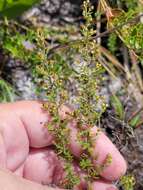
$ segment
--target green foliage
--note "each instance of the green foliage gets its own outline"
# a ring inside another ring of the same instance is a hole
[[[127,5],[125,6],[129,9],[135,9],[138,5],[138,0],[122,0],[120,1],[124,4],[122,5]]]
[[[108,42],[108,46],[109,50],[113,53],[115,53],[115,52],[117,49],[117,34],[116,33],[112,33],[109,35]]]
[[[2,79],[0,79],[0,102],[9,102],[13,101],[14,93],[10,85]]]
[[[135,178],[131,175],[125,175],[127,176],[123,176],[120,180],[120,183],[122,186],[124,190],[134,190],[135,182]]]
[[[141,14],[143,9],[143,6],[139,6],[141,7],[136,7],[136,9],[130,9],[126,12],[122,11],[122,13],[118,16],[113,19],[112,23],[114,27],[116,27],[124,23],[125,22],[129,22],[129,23],[123,26],[118,30],[116,32],[117,35],[129,49],[132,49],[138,56],[138,57],[142,59],[143,55],[142,56],[143,40],[143,26],[142,22],[139,17],[139,14]],[[134,20],[131,22],[132,18]],[[111,26],[111,23],[110,24]]]
[[[0,0],[0,16],[7,16],[9,18],[15,18],[31,7],[31,6],[39,1],[40,0]]]
[[[75,172],[72,166],[70,166],[72,165],[68,163],[64,166],[66,167],[64,168],[67,173],[67,174],[64,180],[61,185],[62,185],[62,187],[64,183],[64,186],[64,187],[68,189],[72,189],[74,186],[79,184],[80,182],[79,176],[76,174],[75,173]]]
[[[138,5],[138,0],[116,0],[112,1],[114,0],[109,0],[109,1],[111,5],[112,6],[113,6],[117,8],[118,6],[122,7],[126,7],[126,9],[135,9]]]
[[[123,28],[122,33],[122,37],[124,38],[124,42],[137,53],[141,55],[142,55],[143,43],[143,37],[142,39],[143,33],[143,24],[139,24],[141,23],[137,24],[134,26],[130,26],[126,28]]]
[[[140,123],[141,119],[140,115],[139,114],[137,115],[131,119],[131,122],[130,120],[129,125],[133,127],[134,128]]]
[[[88,159],[90,158],[84,158],[86,159],[81,159],[80,163],[79,164],[81,168],[85,170],[86,169],[90,167],[93,167],[93,165],[91,161],[91,160]]]
[[[123,120],[124,116],[124,108],[122,103],[118,97],[119,96],[113,95],[111,98],[111,103],[114,109],[117,116],[120,120]]]

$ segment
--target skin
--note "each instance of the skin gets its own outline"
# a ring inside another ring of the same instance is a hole
[[[51,147],[53,143],[53,138],[44,125],[44,123],[50,121],[51,117],[48,113],[43,111],[42,107],[42,103],[35,101],[21,101],[13,103],[0,104],[0,169],[0,188],[3,190],[49,190],[53,188],[47,186],[51,184],[56,184],[58,187],[58,182],[63,179],[65,175],[63,167],[63,161],[59,160],[59,159],[54,151]],[[102,164],[109,152],[112,156],[112,161],[111,165],[104,170],[101,175],[102,180],[98,180],[94,182],[90,187],[94,190],[113,190],[117,188],[113,185],[112,186],[112,181],[117,179],[126,172],[126,163],[123,157],[109,139],[106,137],[104,133],[100,132],[97,139],[93,146],[93,158],[98,154],[98,159],[94,161],[94,165]],[[82,150],[80,146],[76,140],[77,129],[76,128],[76,122],[72,122],[67,125],[71,130],[70,139],[70,143],[69,147],[75,157],[80,157]],[[59,113],[62,117],[66,117],[66,112],[71,111],[66,107],[62,107]],[[96,134],[97,128],[93,127],[91,132],[94,136]],[[80,171],[78,175],[81,175]]]

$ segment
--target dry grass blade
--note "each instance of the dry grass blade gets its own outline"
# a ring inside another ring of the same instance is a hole
[[[139,114],[139,113],[143,111],[143,107],[140,108],[134,112],[133,112],[131,116],[128,120],[129,123],[133,118],[134,117]]]
[[[98,59],[99,62],[105,69],[109,74],[109,75],[115,79],[116,79],[115,70],[114,70],[112,66],[112,69],[110,65],[109,67],[109,64],[103,56],[99,56]]]
[[[117,59],[114,55],[113,55],[105,48],[101,46],[99,48],[103,55],[117,68],[122,72],[125,72],[125,69],[122,65]]]
[[[140,69],[138,65],[138,60],[136,55],[134,51],[132,50],[129,51],[130,55],[132,64],[132,71],[134,74],[136,79],[136,83],[137,83],[139,88],[142,94],[143,90],[143,83]]]

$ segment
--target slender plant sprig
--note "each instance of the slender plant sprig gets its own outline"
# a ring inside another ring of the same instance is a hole
[[[102,73],[104,73],[104,70],[101,64],[98,63],[96,57],[98,54],[98,47],[95,41],[90,41],[91,38],[96,32],[93,27],[92,16],[93,8],[88,0],[83,2],[83,16],[85,19],[85,23],[81,29],[83,37],[82,43],[71,44],[70,49],[75,50],[81,56],[83,64],[81,65],[77,63],[74,69],[72,66],[72,76],[74,81],[78,84],[78,88],[76,88],[77,94],[72,103],[77,104],[78,108],[74,112],[73,119],[78,121],[78,127],[77,125],[79,131],[78,136],[78,140],[83,150],[85,156],[82,155],[82,159],[79,161],[79,165],[83,171],[87,173],[87,177],[89,182],[96,178],[99,178],[99,176],[102,171],[107,164],[103,163],[101,166],[95,167],[90,159],[93,145],[93,140],[90,134],[90,126],[94,126],[94,125],[100,117],[101,113],[105,111],[106,107],[102,96],[97,94],[97,90],[99,90],[100,83],[102,80]],[[51,81],[54,81],[52,89],[49,94],[50,100],[60,105],[70,98],[65,87],[65,83],[63,83],[63,78],[65,82],[69,79],[71,71],[69,67],[67,67],[69,72],[67,76],[69,78],[62,77],[65,70],[64,71],[65,65],[64,67],[65,62],[62,61],[60,65],[61,68],[58,66],[55,71],[55,60],[59,55],[55,53],[54,57],[53,62],[48,64],[50,75],[52,76]],[[52,120],[57,122],[48,124],[50,131],[54,134],[55,138],[55,145],[58,155],[62,156],[69,163],[67,164],[72,164],[73,158],[71,153],[69,149],[68,150],[69,141],[66,140],[70,138],[70,131],[65,128],[68,122],[67,120],[61,122],[57,111],[53,111],[51,114],[57,118]],[[71,176],[71,170],[67,171],[67,178],[69,175],[71,179],[65,179],[68,183],[70,187],[73,185],[72,183],[79,180],[75,180],[75,175]],[[50,98],[54,96],[50,93],[54,93],[55,95],[58,89],[58,96],[61,99],[57,101],[57,97]],[[83,130],[82,125],[89,125],[88,129]],[[52,129],[52,126],[56,126],[54,125],[58,125],[57,129]],[[100,101],[101,111],[97,105]],[[59,72],[59,69],[62,69],[62,72]],[[94,137],[94,144],[95,142],[95,138],[96,134]],[[58,122],[56,121],[58,116]],[[79,67],[79,70],[76,69]]]
[[[59,108],[55,105],[57,104],[48,103],[44,103],[43,105],[43,109],[49,112],[52,117],[51,121],[46,124],[45,124],[48,129],[49,132],[53,135],[54,139],[54,144],[57,155],[63,160],[64,160],[64,165],[65,177],[59,182],[59,186],[60,186],[63,188],[71,189],[76,185],[80,183],[80,179],[78,175],[75,173],[73,165],[73,156],[69,148],[69,145],[70,131],[67,127],[67,125],[69,121],[68,119],[60,119],[59,113],[58,112]]]

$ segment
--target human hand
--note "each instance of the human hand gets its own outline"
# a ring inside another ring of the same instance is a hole
[[[63,164],[58,158],[54,151],[51,147],[53,141],[53,137],[48,131],[44,124],[50,120],[50,116],[42,110],[42,105],[40,102],[32,101],[21,101],[21,102],[2,104],[0,104],[0,166],[2,169],[0,175],[0,179],[2,174],[3,179],[7,178],[7,183],[9,183],[9,178],[12,185],[6,190],[35,190],[50,189],[50,187],[44,185],[53,184],[57,184],[62,179],[64,175]],[[93,190],[112,190],[116,189],[114,185],[112,185],[112,181],[117,179],[126,172],[126,164],[124,159],[115,147],[107,137],[101,132],[100,135],[96,141],[96,145],[94,148],[94,154],[98,154],[98,160],[96,164],[101,164],[109,153],[112,155],[112,162],[109,167],[105,168],[101,175],[101,180],[95,181],[92,185]],[[76,157],[80,156],[81,148],[76,141],[76,128],[71,126],[70,125],[71,131],[70,146],[71,150]],[[23,178],[29,179],[27,180],[22,180],[12,174],[16,174]],[[13,173],[8,173],[8,177],[5,173],[6,169]],[[4,185],[2,181],[0,181],[1,190]],[[30,184],[28,180],[38,182]],[[97,129],[95,126],[93,129],[93,134]]]

